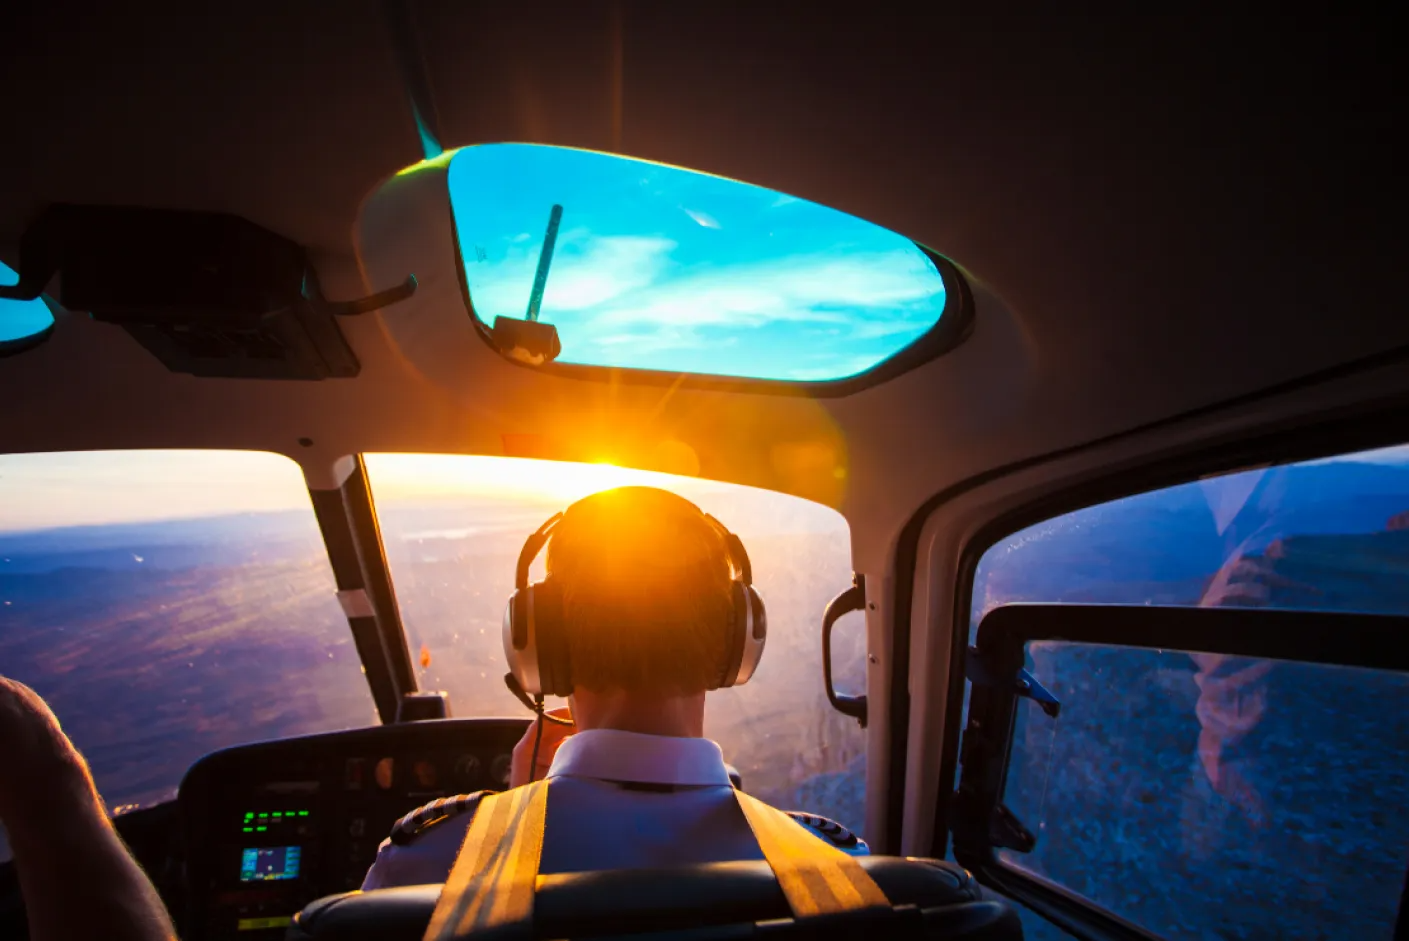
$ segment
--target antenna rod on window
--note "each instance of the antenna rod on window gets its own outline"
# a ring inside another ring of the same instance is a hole
[[[554,203],[551,210],[548,224],[529,301],[525,320],[538,322],[542,299],[545,289],[563,211],[563,206]]]

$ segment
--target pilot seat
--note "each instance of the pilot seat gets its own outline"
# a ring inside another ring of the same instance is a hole
[[[1008,903],[986,896],[967,871],[954,864],[931,859],[874,856],[855,859],[892,904],[855,911],[795,918],[768,861],[725,862],[659,869],[609,870],[537,876],[531,920],[455,936],[479,939],[617,938],[643,937],[697,941],[746,938],[873,939],[963,939],[967,941],[1022,941],[1023,931],[1016,912]],[[311,903],[296,917],[287,937],[307,941],[423,941],[442,892],[442,885],[421,885],[333,895]]]

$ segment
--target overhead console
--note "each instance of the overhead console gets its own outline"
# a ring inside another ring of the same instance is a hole
[[[187,859],[188,909],[182,936],[194,939],[257,939],[282,937],[293,914],[315,898],[357,888],[396,819],[437,797],[507,786],[511,750],[527,727],[526,719],[450,719],[395,725],[297,738],[224,750],[201,759],[185,776],[178,799],[184,824]]]
[[[88,312],[95,320],[117,324],[172,371],[206,377],[315,380],[359,375],[360,364],[336,323],[336,318],[368,312],[409,298],[418,286],[413,274],[386,290],[355,301],[333,302],[322,296],[315,272],[303,247],[247,220],[224,213],[114,206],[52,205],[30,224],[21,241],[18,285],[0,285],[0,299],[36,300],[58,274],[59,301],[67,310]]]

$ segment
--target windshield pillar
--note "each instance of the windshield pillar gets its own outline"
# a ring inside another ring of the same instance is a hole
[[[376,512],[362,456],[355,455],[351,474],[336,489],[313,489],[309,491],[337,584],[339,601],[347,618],[382,723],[394,723],[404,696],[419,691],[376,516]]]

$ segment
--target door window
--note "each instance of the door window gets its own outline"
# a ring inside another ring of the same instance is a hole
[[[1100,643],[1066,634],[1030,641],[1021,664],[1062,706],[1054,719],[1032,698],[1017,701],[1000,803],[1034,836],[1032,848],[994,848],[1000,865],[1075,896],[1148,931],[1170,938],[1391,937],[1409,861],[1409,827],[1399,809],[1409,804],[1409,677],[1385,663],[1346,664],[1345,641],[1325,621],[1313,656],[1277,657],[1273,640],[1236,636],[1248,622],[1226,621],[1226,634],[1198,645],[1176,636],[1152,648],[1135,620]],[[983,556],[975,579],[970,643],[979,642],[979,619],[1014,603],[1065,603],[1254,611],[1289,626],[1300,612],[1366,613],[1409,633],[1409,553],[1409,448],[1400,447],[1224,475],[1095,506],[1032,526],[998,543]],[[982,695],[975,692],[965,722],[971,728]]]

